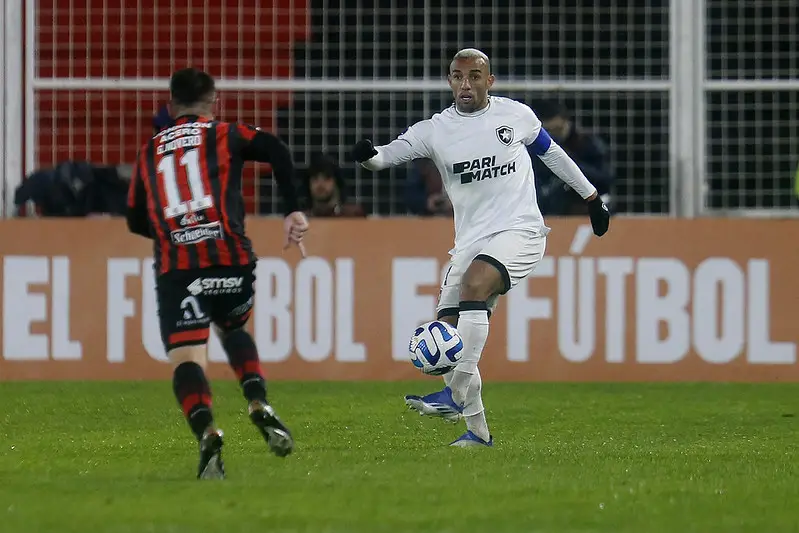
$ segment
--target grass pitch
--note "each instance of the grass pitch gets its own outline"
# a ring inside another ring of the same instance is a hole
[[[216,419],[226,434],[225,460],[229,479],[219,482],[196,481],[196,446],[172,396],[170,383],[0,383],[0,531],[5,532],[297,532],[636,532],[799,532],[799,481],[797,477],[797,405],[799,385],[623,385],[485,384],[484,395],[495,443],[494,449],[453,449],[445,446],[465,430],[405,410],[402,395],[431,392],[438,381],[409,383],[271,383],[270,398],[297,438],[295,453],[284,460],[273,456],[246,418],[244,401],[235,382],[214,382]]]

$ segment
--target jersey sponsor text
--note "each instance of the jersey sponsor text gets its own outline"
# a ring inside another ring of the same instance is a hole
[[[500,165],[496,165],[496,156],[492,156],[468,161],[457,162],[453,166],[453,173],[460,176],[460,184],[467,184],[473,181],[479,181],[508,175],[517,171],[516,161],[514,161]]]

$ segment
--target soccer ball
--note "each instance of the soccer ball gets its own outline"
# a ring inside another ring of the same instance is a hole
[[[435,320],[421,325],[415,330],[409,344],[409,354],[412,364],[424,374],[438,376],[445,374],[450,371],[458,364],[463,352],[463,342],[457,330],[446,322]]]

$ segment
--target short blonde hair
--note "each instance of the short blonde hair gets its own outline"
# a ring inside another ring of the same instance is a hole
[[[466,48],[459,51],[453,56],[452,61],[460,59],[482,59],[486,64],[488,68],[489,73],[491,72],[490,65],[490,60],[487,54],[475,48]]]

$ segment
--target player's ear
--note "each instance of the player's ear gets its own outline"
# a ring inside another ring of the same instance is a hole
[[[495,76],[492,74],[491,73],[488,77],[487,82],[487,88],[489,88],[490,89],[493,85],[495,81]]]

